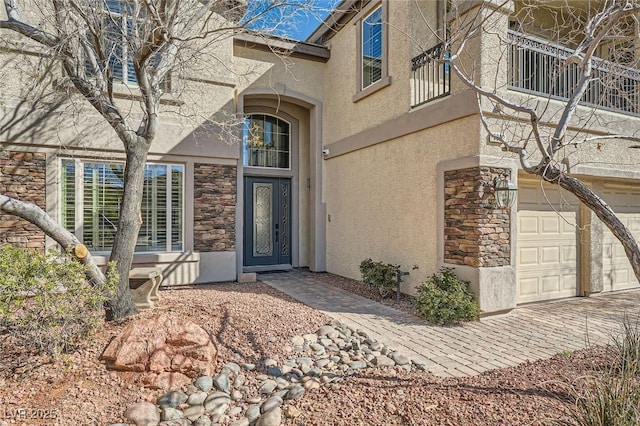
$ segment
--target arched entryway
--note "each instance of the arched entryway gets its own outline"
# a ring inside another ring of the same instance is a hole
[[[322,150],[320,129],[321,107],[317,101],[290,96],[274,96],[273,92],[247,91],[239,99],[239,108],[245,115],[238,170],[238,198],[237,221],[239,231],[237,237],[238,273],[307,267],[315,271],[325,271],[325,206],[321,199],[321,185]]]

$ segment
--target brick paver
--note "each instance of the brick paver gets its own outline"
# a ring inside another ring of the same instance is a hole
[[[362,330],[419,363],[423,363],[436,375],[444,377],[474,375],[501,366],[513,366],[529,360],[541,360],[566,350],[574,350],[586,347],[588,341],[590,345],[607,344],[619,328],[619,322],[625,314],[637,318],[640,313],[640,291],[632,291],[587,298],[577,298],[556,302],[519,307],[506,314],[484,318],[479,321],[456,327],[439,327],[430,325],[422,319],[319,281],[303,271],[260,274],[259,280],[316,309],[352,327]]]

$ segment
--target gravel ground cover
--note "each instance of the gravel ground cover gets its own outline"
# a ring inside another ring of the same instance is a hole
[[[300,410],[300,417],[284,421],[288,425],[533,425],[560,418],[572,402],[564,382],[591,373],[593,363],[602,358],[596,349],[557,356],[548,360],[490,372],[476,377],[460,379],[441,379],[424,372],[410,372],[399,369],[363,369],[350,376],[320,387],[289,403]],[[129,320],[104,325],[97,336],[82,351],[62,357],[52,364],[30,356],[27,365],[14,371],[0,368],[0,425],[10,424],[103,425],[124,421],[124,410],[137,401],[156,401],[163,391],[140,388],[129,383],[125,374],[107,371],[98,358],[108,342]],[[219,367],[228,362],[257,363],[267,358],[282,361],[294,353],[291,337],[314,332],[321,326],[330,322],[329,318],[260,283],[250,284],[224,284],[162,291],[160,309],[168,310],[200,325],[216,337]],[[24,355],[12,352],[10,339],[0,331],[0,367]],[[21,407],[29,414],[55,413],[55,419],[15,419],[10,415]],[[258,386],[257,372],[247,375],[247,386]]]

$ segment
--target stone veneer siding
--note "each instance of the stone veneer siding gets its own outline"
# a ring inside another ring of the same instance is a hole
[[[207,252],[235,251],[235,226],[236,196],[237,192],[236,183],[237,167],[228,165],[204,164],[194,164],[194,251]]]
[[[493,179],[501,174],[510,173],[508,169],[489,167],[476,167],[471,168],[445,172],[444,183],[445,210],[444,215],[444,237],[445,241],[444,254],[444,261],[451,264],[466,265],[474,267],[494,267],[510,265],[510,209],[487,206],[487,201],[494,199],[488,189],[493,186]]]
[[[32,153],[9,151],[0,151],[0,193],[19,200],[36,204],[41,208],[45,210],[46,183],[45,179],[46,157],[45,153]],[[45,250],[45,234],[37,227],[24,220],[15,216],[0,213],[0,245],[7,244]]]

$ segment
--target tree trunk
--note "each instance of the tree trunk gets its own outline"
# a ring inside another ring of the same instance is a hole
[[[142,223],[141,210],[145,167],[148,149],[148,143],[142,139],[129,144],[126,150],[126,158],[124,174],[124,189],[122,202],[119,215],[118,227],[111,252],[110,261],[115,261],[119,276],[119,280],[114,298],[107,303],[107,320],[114,320],[138,313],[137,309],[132,299],[129,287],[129,276],[138,235]]]
[[[578,179],[572,176],[562,173],[556,168],[545,169],[541,174],[544,179],[550,182],[559,184],[564,189],[572,193],[584,204],[595,213],[598,218],[603,222],[623,246],[627,257],[632,267],[637,280],[640,282],[640,249],[634,237],[615,213],[608,204],[592,191],[582,182]]]
[[[24,219],[38,227],[47,235],[57,242],[63,249],[70,252],[80,262],[86,266],[85,275],[92,285],[99,287],[103,287],[106,281],[105,276],[97,266],[91,255],[75,236],[59,224],[37,205],[20,201],[4,195],[0,193],[0,210],[4,212]]]

